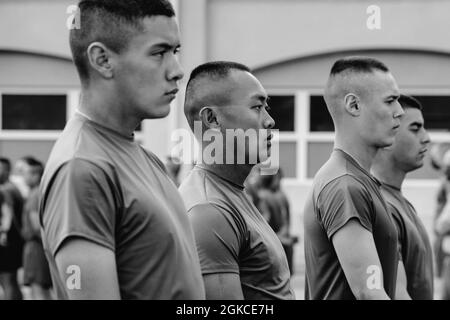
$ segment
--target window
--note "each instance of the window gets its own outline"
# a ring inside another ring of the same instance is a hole
[[[450,96],[433,96],[429,95],[425,96],[414,95],[414,97],[420,101],[423,106],[423,114],[425,122],[425,127],[430,131],[450,131]]]
[[[295,126],[294,123],[295,119],[294,115],[295,111],[295,99],[294,95],[271,95],[268,103],[271,109],[269,113],[275,121],[275,129],[279,129],[280,132],[287,131],[294,131]]]
[[[296,147],[296,142],[280,142],[279,149],[279,158],[280,156],[279,163],[280,167],[283,171],[284,177],[289,178],[295,178],[296,176],[297,164]]]
[[[2,94],[2,129],[13,130],[62,130],[65,126],[67,114],[67,96],[63,94],[59,95],[15,94]]]
[[[334,131],[334,126],[331,117],[329,113],[325,102],[322,95],[310,95],[310,131],[314,132],[329,131]]]

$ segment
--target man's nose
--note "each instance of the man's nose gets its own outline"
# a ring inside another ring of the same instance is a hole
[[[396,118],[400,117],[404,115],[404,111],[400,103],[397,101],[396,103],[397,107],[395,111],[394,116]]]
[[[267,111],[265,111],[267,115],[266,119],[264,121],[264,128],[268,129],[272,129],[275,125],[275,121],[274,120]]]
[[[168,80],[172,81],[173,80],[177,81],[181,80],[184,76],[184,73],[177,57],[174,56],[172,59],[168,72]]]

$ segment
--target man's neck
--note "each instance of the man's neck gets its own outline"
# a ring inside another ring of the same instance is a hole
[[[100,95],[100,91],[90,90],[84,90],[82,96],[81,102],[78,109],[80,113],[92,121],[102,125],[103,126],[109,128],[126,136],[131,136],[141,120],[136,117],[132,117],[127,113],[128,108],[121,106],[119,101],[113,97],[108,97],[108,95]]]
[[[206,164],[202,163],[200,166],[235,184],[241,187],[244,187],[244,182],[252,169],[252,165],[236,164]]]
[[[362,143],[358,140],[354,139],[347,139],[344,137],[339,137],[337,134],[336,136],[334,148],[340,149],[344,151],[354,158],[357,163],[364,169],[369,172],[372,165],[372,163],[377,152],[378,148]]]
[[[395,165],[393,161],[389,160],[388,156],[383,156],[377,155],[377,157],[373,164],[371,170],[373,175],[379,180],[384,183],[397,188],[401,189],[404,180],[407,173],[402,170],[398,169]]]

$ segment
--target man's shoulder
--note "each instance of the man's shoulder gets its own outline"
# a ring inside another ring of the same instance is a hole
[[[60,170],[62,167],[66,166],[72,162],[85,162],[97,167],[104,168],[111,167],[112,162],[105,146],[99,138],[99,134],[85,121],[76,118],[71,119],[56,142],[51,152],[43,174],[41,185],[47,185]]]
[[[104,146],[99,138],[100,134],[87,122],[76,117],[70,120],[57,140],[50,154],[47,164],[51,166],[54,163],[59,163],[64,162],[78,156],[79,157],[83,157],[92,158],[104,152]]]
[[[210,204],[210,198],[211,194],[208,189],[210,189],[209,182],[206,175],[204,171],[197,169],[199,168],[194,167],[182,182],[179,187],[179,191],[185,203],[186,208],[188,211],[195,206],[201,205]]]
[[[341,191],[347,193],[352,193],[361,191],[366,189],[364,184],[361,180],[359,176],[347,171],[343,171],[338,174],[329,175],[324,177],[319,177],[319,179],[315,179],[313,183],[313,191],[316,198],[323,197],[323,195],[332,192]]]

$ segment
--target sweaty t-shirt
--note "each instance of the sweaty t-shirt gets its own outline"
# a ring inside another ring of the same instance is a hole
[[[40,222],[42,227],[43,241],[58,299],[67,298],[65,287],[65,279],[61,279],[56,268],[55,257],[63,242],[72,237],[82,238],[114,251],[115,255],[121,299],[204,299],[204,288],[192,229],[184,206],[175,186],[167,176],[159,159],[134,141],[133,136],[125,136],[76,114],[69,122],[52,150],[41,184]]]
[[[349,155],[341,150],[335,149],[327,162],[315,176],[312,189],[306,200],[304,215],[304,238],[306,277],[305,288],[305,299],[355,299],[339,261],[331,237],[351,219],[355,219],[366,229],[372,233],[375,244],[382,268],[384,288],[389,297],[394,298],[399,254],[397,240],[397,231],[392,218],[387,210],[387,206],[381,194],[379,183]]]
[[[399,189],[383,183],[381,189],[398,228],[402,259],[404,264],[407,278],[407,290],[412,299],[425,300],[433,300],[433,282],[434,278],[433,273],[433,261],[431,245],[425,228],[411,203],[404,197]]]
[[[188,210],[188,214],[193,226],[200,261],[203,274],[230,273],[239,273],[244,299],[294,299],[294,295],[290,285],[290,273],[286,257],[282,246],[277,236],[253,204],[243,188],[231,182],[200,166],[196,165],[180,186],[180,192]]]

